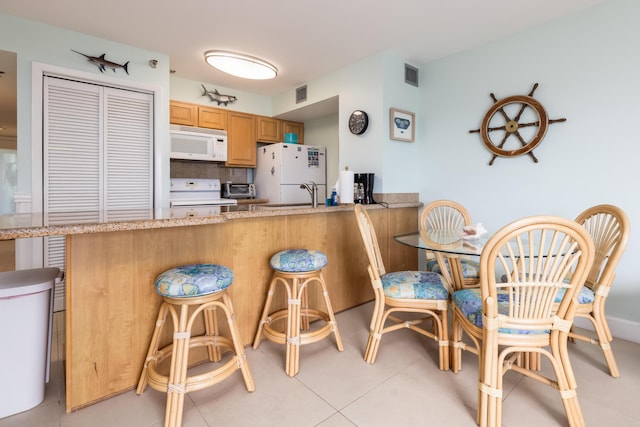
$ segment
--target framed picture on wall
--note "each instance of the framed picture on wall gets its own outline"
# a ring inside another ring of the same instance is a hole
[[[390,138],[394,140],[409,142],[414,142],[415,136],[415,113],[394,108],[390,108]]]

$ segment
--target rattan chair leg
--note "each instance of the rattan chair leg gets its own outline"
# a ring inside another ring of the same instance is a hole
[[[448,310],[442,310],[440,318],[440,325],[435,327],[440,331],[437,335],[439,339],[438,346],[439,344],[439,368],[442,370],[450,370],[450,346],[448,324]],[[437,325],[438,322],[434,321],[434,325]]]
[[[236,322],[233,308],[231,298],[225,293],[222,298],[224,304],[226,308],[225,312],[236,356],[245,384],[246,389],[251,392],[255,391],[255,384],[246,356],[244,349],[243,342],[241,338],[239,329]]]
[[[560,395],[570,427],[580,427],[585,426],[585,422],[581,410],[577,396],[575,387],[570,386],[566,377],[561,380],[559,376],[557,376],[558,380],[558,386]],[[560,370],[564,370],[562,367]],[[563,373],[560,375],[564,375],[564,371]],[[560,383],[564,381],[564,384]]]
[[[270,307],[272,302],[274,291],[276,283],[275,273],[269,285],[269,289],[267,293],[267,297],[264,305],[263,310],[257,330],[253,345],[253,349],[256,350],[259,346],[265,323],[267,323],[269,314]]]
[[[380,301],[380,297],[376,295],[371,319],[369,329],[369,334],[364,354],[364,360],[368,363],[372,363],[372,353],[374,350],[375,344],[374,342],[378,323],[383,314],[384,308],[384,303]],[[375,354],[373,354],[373,360],[375,360]]]
[[[454,373],[458,373],[461,369],[462,350],[460,346],[462,342],[462,328],[458,321],[456,312],[454,310],[452,318],[451,339],[451,369]]]
[[[307,313],[309,309],[308,294],[305,287],[300,296],[301,318],[300,322],[302,330],[309,330],[310,326],[310,318]]]
[[[187,370],[189,351],[189,340],[187,326],[189,322],[188,315],[189,306],[185,304],[180,307],[179,324],[175,327],[170,368],[167,387],[167,398],[165,418],[165,427],[180,427],[182,424],[182,417],[186,387]]]
[[[365,351],[365,360],[367,363],[374,364],[377,354],[377,353],[381,339],[383,326],[383,317],[383,315],[375,316],[375,324],[372,329],[370,329],[369,337],[367,347]]]
[[[287,375],[294,377],[298,372],[299,349],[300,343],[300,302],[299,279],[293,277],[288,305],[287,327],[286,348],[286,361],[285,363]]]
[[[606,319],[604,313],[600,313],[596,310],[593,314],[593,319],[592,323],[597,336],[598,343],[603,353],[603,355],[608,366],[611,376],[616,378],[620,376],[619,370],[611,346],[612,337],[611,337]]]
[[[335,339],[338,350],[342,352],[344,350],[343,345],[340,334],[338,328],[334,313],[329,296],[328,290],[322,272],[319,275],[319,280],[321,284],[322,289],[328,316],[331,324],[331,329],[334,334]]]
[[[211,307],[211,308],[204,310],[205,326],[205,332],[207,336],[219,336],[219,330],[217,321],[216,306]],[[209,361],[213,362],[217,362],[221,360],[221,351],[220,346],[213,344],[209,344],[207,347]]]
[[[147,376],[148,364],[154,354],[158,351],[159,345],[159,338],[166,322],[169,305],[163,302],[159,310],[154,330],[152,336],[148,351],[139,380],[138,385],[136,390],[136,394],[139,395],[143,393],[147,385]]]

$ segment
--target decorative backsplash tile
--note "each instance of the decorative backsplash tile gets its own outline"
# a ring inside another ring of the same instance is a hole
[[[374,200],[379,203],[388,203],[392,204],[399,203],[414,203],[419,202],[419,193],[374,193],[373,196]]]
[[[182,160],[170,160],[170,178],[204,178],[211,179],[216,178],[223,182],[230,181],[236,183],[249,183],[250,176],[248,168],[229,168],[217,163]]]

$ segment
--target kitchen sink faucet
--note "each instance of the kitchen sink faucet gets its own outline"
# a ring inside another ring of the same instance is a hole
[[[300,185],[301,190],[303,188],[307,190],[311,196],[312,200],[312,207],[315,208],[318,206],[317,194],[318,190],[317,184],[313,181],[309,182],[311,183],[304,183]]]

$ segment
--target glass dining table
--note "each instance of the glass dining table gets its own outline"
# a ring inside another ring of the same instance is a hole
[[[415,232],[393,236],[395,241],[404,245],[424,250],[433,254],[447,283],[452,291],[478,286],[479,279],[475,277],[464,277],[461,258],[466,258],[478,261],[483,248],[489,236],[471,239],[463,235],[461,229],[438,229],[421,233]]]

